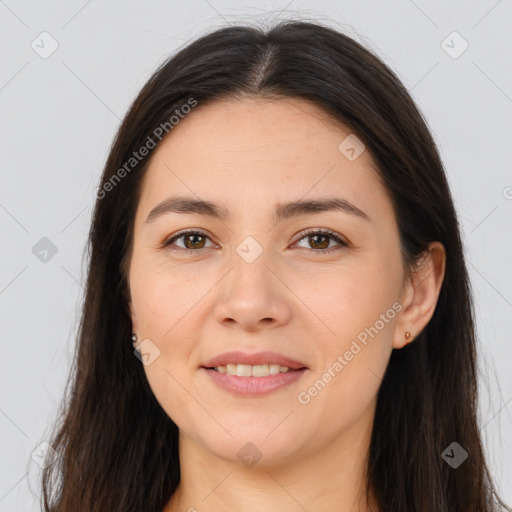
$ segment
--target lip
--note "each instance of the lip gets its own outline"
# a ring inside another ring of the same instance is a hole
[[[307,367],[304,363],[297,361],[278,353],[271,351],[266,351],[250,354],[237,351],[230,351],[218,355],[202,364],[202,368],[209,369],[220,366],[224,366],[228,364],[244,364],[253,366],[267,363],[272,364],[272,363],[287,367],[294,370],[307,369]],[[267,377],[255,377],[253,379],[267,379]],[[243,379],[252,379],[253,377],[245,377]]]
[[[308,369],[304,368],[267,376],[263,377],[243,377],[221,373],[213,369],[202,367],[201,371],[205,372],[212,380],[214,384],[231,393],[248,397],[261,397],[283,388],[301,379]]]

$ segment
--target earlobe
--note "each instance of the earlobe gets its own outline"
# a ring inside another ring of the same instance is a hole
[[[392,347],[398,349],[409,343],[421,333],[432,317],[436,307],[445,273],[446,253],[443,245],[439,242],[431,242],[428,249],[422,256],[421,261],[412,274],[404,290],[401,303],[403,307],[395,327],[395,334]],[[409,332],[409,337],[404,333]]]

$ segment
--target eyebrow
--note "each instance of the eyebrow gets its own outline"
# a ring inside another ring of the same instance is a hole
[[[302,215],[312,214],[329,211],[337,211],[356,216],[368,221],[371,221],[370,217],[363,211],[345,199],[333,197],[332,198],[309,200],[300,200],[277,204],[275,208],[275,219],[279,221]],[[185,196],[169,197],[157,205],[151,210],[146,219],[145,223],[151,223],[157,218],[167,213],[190,214],[206,215],[221,220],[225,220],[229,218],[229,210],[223,206],[207,201]]]

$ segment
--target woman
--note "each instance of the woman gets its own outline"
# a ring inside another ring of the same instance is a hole
[[[486,464],[476,416],[477,385],[474,318],[457,217],[440,158],[426,124],[401,82],[378,58],[349,37],[323,25],[289,21],[266,32],[250,27],[223,28],[198,39],[162,65],[144,86],[121,125],[102,175],[90,236],[90,268],[70,395],[52,443],[60,458],[43,473],[43,499],[45,511],[312,511],[473,512],[510,510],[497,496]]]

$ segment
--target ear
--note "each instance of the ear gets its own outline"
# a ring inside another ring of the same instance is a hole
[[[445,273],[446,257],[446,252],[442,243],[436,241],[430,243],[428,249],[422,256],[418,265],[406,283],[402,290],[400,301],[402,309],[395,325],[393,348],[400,349],[414,338],[418,336],[428,323],[434,314]],[[406,341],[405,334],[406,330],[410,332],[412,337]]]

